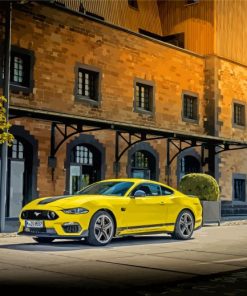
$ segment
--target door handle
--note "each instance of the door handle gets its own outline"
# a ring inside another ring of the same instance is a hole
[[[160,205],[165,205],[165,202],[161,201],[163,202],[160,202]]]

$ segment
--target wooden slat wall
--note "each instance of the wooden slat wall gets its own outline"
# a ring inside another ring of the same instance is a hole
[[[79,11],[80,2],[82,3],[85,10],[94,13],[103,17],[109,22],[129,29],[133,31],[138,32],[139,28],[158,34],[162,33],[157,0],[138,0],[138,10],[129,7],[127,0],[59,0],[55,2],[64,3],[68,7],[77,11]]]
[[[247,56],[246,52],[247,46],[247,0],[217,0],[216,3],[216,54],[224,57],[228,59],[236,61],[247,65]]]
[[[209,54],[213,53],[214,47],[214,4],[213,0],[200,0],[199,3],[194,4],[190,5],[185,5],[185,0],[159,0],[158,3],[160,14],[161,23],[163,35],[167,35],[185,32],[185,48],[192,51],[196,52],[200,54]]]

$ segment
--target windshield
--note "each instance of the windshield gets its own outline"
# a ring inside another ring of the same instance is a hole
[[[111,195],[124,196],[125,194],[134,183],[132,182],[126,182],[122,181],[116,182],[118,181],[113,181],[111,182],[102,182],[93,184],[79,191],[78,194],[83,195]]]

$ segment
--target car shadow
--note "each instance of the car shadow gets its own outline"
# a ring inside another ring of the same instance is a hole
[[[0,249],[7,249],[25,251],[47,252],[68,251],[80,250],[95,249],[103,248],[106,249],[115,249],[119,247],[127,247],[139,245],[150,245],[157,244],[178,243],[183,241],[173,239],[169,236],[161,235],[146,235],[144,236],[126,236],[113,239],[110,244],[102,247],[91,246],[87,244],[86,240],[55,240],[54,242],[50,243],[41,244],[33,242],[29,243],[12,244],[0,245]],[[193,241],[193,238],[189,239]]]

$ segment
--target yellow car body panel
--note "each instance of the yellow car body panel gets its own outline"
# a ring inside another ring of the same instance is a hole
[[[194,229],[200,228],[202,221],[202,209],[199,199],[187,196],[176,190],[162,183],[146,180],[129,178],[127,179],[116,179],[101,181],[97,183],[108,182],[132,182],[133,184],[123,196],[95,195],[80,195],[56,197],[52,198],[48,197],[44,198],[40,198],[32,201],[23,208],[20,217],[20,223],[19,234],[30,235],[39,237],[43,237],[47,236],[57,238],[80,238],[88,236],[90,222],[95,214],[101,210],[107,211],[113,218],[115,222],[115,236],[131,234],[137,234],[161,232],[165,232],[172,233],[175,228],[176,221],[180,212],[186,209],[190,211],[194,218]],[[143,183],[154,184],[165,187],[172,190],[173,194],[161,196],[150,196],[134,197],[130,195],[133,189]],[[23,214],[31,212],[36,215],[50,211],[54,212],[58,217],[53,220],[44,219],[43,223],[42,232],[38,229],[33,232],[32,226],[28,230],[27,223],[32,223],[32,219],[23,217]],[[79,231],[75,233],[66,233],[64,226],[72,224],[79,225]],[[76,208],[82,208],[87,210],[87,213],[77,214],[69,214],[64,212],[65,209],[73,209]]]

